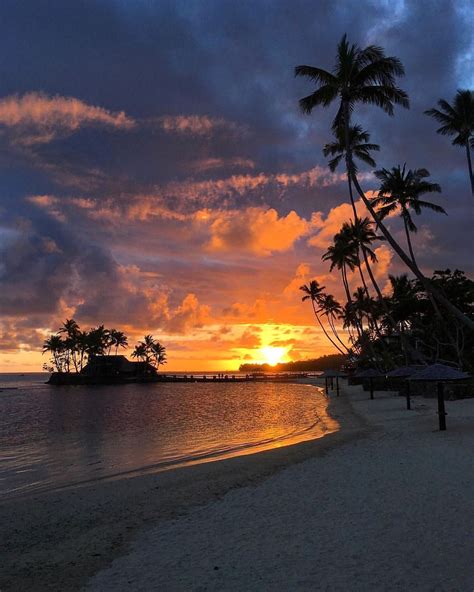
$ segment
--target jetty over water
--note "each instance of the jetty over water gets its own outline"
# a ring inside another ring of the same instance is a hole
[[[228,384],[256,382],[293,382],[300,379],[317,378],[319,374],[301,373],[255,373],[247,374],[235,373],[202,373],[190,374],[179,373],[173,374],[169,373],[165,374],[155,373],[129,375],[117,374],[53,373],[48,381],[49,384],[58,385],[96,385],[119,384],[152,383],[221,383]]]

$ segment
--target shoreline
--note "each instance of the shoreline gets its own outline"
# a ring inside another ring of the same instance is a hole
[[[236,488],[223,497],[139,534],[133,542],[129,554],[119,558],[89,581],[83,592],[127,592],[131,590],[234,592],[288,591],[365,592],[445,591],[456,592],[473,589],[474,581],[472,525],[474,521],[473,477],[474,469],[474,398],[447,402],[448,430],[439,432],[435,400],[415,396],[411,412],[406,410],[404,399],[391,392],[377,392],[374,401],[359,387],[344,387],[344,396],[356,414],[366,422],[365,431],[328,450],[287,467],[248,487]]]
[[[356,415],[345,397],[329,398],[327,415],[340,423],[340,429],[320,438],[258,452],[197,464],[162,472],[147,474],[116,480],[96,482],[76,488],[70,488],[4,501],[0,507],[0,520],[6,525],[2,552],[3,566],[0,584],[2,590],[26,591],[79,590],[94,574],[108,566],[112,560],[125,554],[132,540],[139,534],[167,520],[179,517],[196,507],[221,498],[232,489],[256,485],[284,468],[324,454],[340,444],[361,436],[370,429],[361,417]],[[316,381],[304,383],[320,386]]]

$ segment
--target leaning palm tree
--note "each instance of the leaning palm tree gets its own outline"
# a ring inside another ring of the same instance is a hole
[[[301,99],[299,103],[303,112],[310,114],[315,107],[329,107],[334,101],[338,101],[338,109],[333,124],[334,131],[343,125],[345,130],[346,151],[345,156],[347,171],[360,197],[392,248],[423,285],[425,290],[435,296],[438,301],[465,325],[474,330],[474,321],[464,314],[447,299],[442,292],[431,283],[397,242],[375,211],[360,185],[354,166],[354,162],[349,139],[350,121],[355,105],[359,103],[374,105],[380,108],[389,115],[393,115],[395,104],[408,108],[409,102],[407,93],[396,86],[396,78],[404,75],[404,68],[398,58],[386,56],[382,47],[372,46],[361,48],[354,44],[350,45],[345,34],[338,46],[336,63],[331,73],[318,67],[303,65],[295,67],[295,75],[307,77],[318,86],[310,95]]]
[[[379,145],[369,143],[370,135],[367,131],[363,131],[361,125],[354,125],[349,127],[349,137],[348,139],[351,152],[354,157],[373,167],[377,166],[370,154],[371,151],[380,151]],[[345,130],[344,126],[339,126],[334,133],[335,137],[334,141],[329,143],[324,146],[323,151],[324,156],[332,156],[333,158],[329,161],[328,166],[333,173],[339,165],[346,154],[346,147]],[[354,221],[357,221],[357,213],[353,193],[351,176],[348,172],[348,180],[349,194],[354,216]],[[357,171],[357,166],[354,161],[353,166],[356,173]]]
[[[418,266],[414,253],[410,233],[417,233],[417,228],[412,218],[411,210],[417,215],[421,214],[422,209],[429,209],[436,212],[446,214],[445,210],[441,206],[419,199],[422,195],[435,192],[442,192],[438,184],[427,181],[430,172],[425,169],[406,170],[406,163],[402,166],[393,167],[390,171],[386,169],[375,171],[375,175],[381,182],[378,194],[371,202],[373,207],[379,207],[378,214],[381,220],[399,209],[403,221],[409,252],[414,265]]]
[[[314,314],[318,322],[326,337],[331,343],[341,354],[345,353],[329,335],[319,315],[319,305],[321,297],[323,296],[325,287],[320,285],[316,280],[312,280],[308,285],[301,285],[300,290],[306,294],[302,297],[302,301],[310,300],[312,305]]]
[[[349,353],[349,349],[345,343],[341,339],[335,326],[335,322],[337,318],[341,318],[343,314],[343,310],[340,304],[335,299],[331,294],[321,294],[319,301],[319,305],[320,307],[318,312],[322,312],[322,314],[328,318],[328,322],[335,337],[341,346]]]
[[[451,144],[465,147],[472,193],[474,197],[474,178],[471,157],[471,149],[474,145],[474,91],[470,90],[458,90],[452,104],[443,99],[438,100],[439,109],[433,108],[425,111],[425,114],[434,118],[442,126],[436,132],[442,135],[455,136]]]

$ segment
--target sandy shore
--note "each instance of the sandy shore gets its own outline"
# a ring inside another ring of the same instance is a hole
[[[5,502],[0,507],[0,521],[2,525],[0,584],[0,591],[80,591],[96,573],[110,566],[113,560],[134,551],[133,543],[155,528],[167,527],[171,520],[190,515],[194,508],[211,506],[232,490],[248,486],[254,487],[270,476],[292,465],[326,453],[340,444],[362,436],[369,431],[365,422],[353,412],[347,400],[342,397],[330,401],[329,414],[340,422],[344,428],[321,439],[258,453],[156,474],[144,475],[110,482],[102,481],[80,488],[53,492]],[[127,590],[140,589],[130,587],[124,579],[123,584]]]
[[[128,555],[119,558],[89,581],[86,589],[90,592],[143,590],[178,591],[281,591],[306,590],[379,592],[384,591],[472,591],[474,587],[474,487],[474,399],[448,402],[448,432],[438,432],[434,400],[415,398],[412,412],[405,411],[403,399],[384,392],[371,402],[358,386],[345,391],[354,409],[363,419],[351,432],[363,437],[351,438],[302,463],[295,464],[247,487],[234,489],[221,498],[141,533],[135,539]],[[255,463],[264,462],[263,455],[256,455]],[[248,472],[244,482],[253,480]]]

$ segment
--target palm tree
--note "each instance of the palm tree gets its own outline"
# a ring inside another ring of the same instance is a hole
[[[474,144],[474,92],[471,90],[458,90],[453,101],[452,105],[442,98],[438,102],[439,109],[433,108],[425,111],[424,113],[434,118],[441,126],[436,132],[442,135],[455,136],[451,144],[465,147],[472,194],[474,197],[474,178],[470,151]]]
[[[302,297],[302,301],[310,300],[313,308],[313,311],[318,322],[326,337],[331,343],[339,352],[339,353],[344,354],[344,352],[335,342],[329,335],[320,318],[318,308],[320,300],[323,294],[324,286],[320,286],[317,280],[313,280],[307,285],[302,285],[299,289],[306,294]]]
[[[159,342],[155,342],[152,347],[152,351],[153,359],[156,369],[158,370],[160,365],[167,363],[166,348]]]
[[[425,169],[406,170],[406,163],[401,169],[400,165],[389,170],[384,168],[375,172],[375,176],[382,182],[377,197],[371,201],[372,207],[380,207],[378,214],[381,220],[400,208],[405,230],[409,252],[413,263],[417,266],[411,239],[410,232],[417,232],[417,228],[411,215],[411,209],[419,216],[422,209],[429,209],[436,212],[446,214],[445,210],[441,206],[419,199],[422,195],[434,192],[441,192],[440,186],[436,183],[428,182],[429,172]]]
[[[376,281],[371,268],[370,262],[375,263],[377,262],[377,257],[375,252],[372,247],[373,243],[384,240],[384,237],[377,235],[374,229],[374,225],[367,216],[363,218],[359,218],[354,222],[350,222],[348,230],[349,235],[362,253],[366,269],[370,278],[372,284],[380,300],[384,299],[383,298],[381,291]]]
[[[115,355],[118,355],[118,347],[126,348],[128,344],[128,340],[126,335],[122,332],[115,329],[110,329],[109,334],[109,348],[115,347]],[[110,348],[109,351],[110,354]]]
[[[353,156],[373,167],[377,166],[374,160],[370,155],[370,151],[380,151],[379,145],[369,143],[370,135],[367,131],[363,131],[361,125],[354,125],[349,127],[349,145]],[[334,141],[325,145],[323,149],[324,156],[333,156],[328,165],[331,171],[334,172],[345,156],[346,152],[345,130],[344,126],[339,126],[334,133],[335,137]],[[348,181],[349,193],[354,215],[354,221],[357,221],[357,213],[353,194],[351,177],[348,172]],[[355,163],[353,164],[356,173],[358,168]]]
[[[408,109],[409,102],[407,93],[396,86],[396,78],[404,75],[404,69],[399,59],[395,57],[387,57],[381,47],[369,46],[363,49],[354,44],[350,45],[345,34],[338,46],[336,63],[332,72],[312,66],[303,65],[295,67],[295,75],[307,77],[317,85],[316,90],[300,100],[299,104],[304,113],[310,114],[314,108],[319,106],[328,107],[335,101],[340,102],[333,124],[334,131],[342,125],[345,129],[346,152],[345,157],[347,171],[360,197],[387,240],[396,253],[421,282],[425,290],[430,293],[466,326],[474,330],[474,322],[453,305],[425,276],[397,242],[382,222],[363,191],[357,178],[349,139],[350,121],[351,115],[357,103],[375,105],[392,117],[395,105],[400,105]]]
[[[53,358],[52,360],[57,372],[62,372],[63,369],[61,356],[64,350],[64,341],[62,340],[60,335],[56,334],[57,335],[50,335],[50,337],[44,341],[42,353],[50,352]]]
[[[342,280],[348,302],[351,302],[351,298],[347,274],[347,269],[354,271],[359,262],[358,255],[354,248],[354,244],[349,239],[349,238],[345,232],[340,232],[335,235],[333,244],[329,246],[326,252],[322,256],[323,261],[330,261],[330,272],[336,267],[341,273]]]
[[[323,315],[327,317],[330,326],[335,337],[338,341],[346,350],[349,354],[349,350],[346,345],[341,339],[335,327],[335,322],[336,318],[341,318],[343,314],[343,310],[340,304],[335,299],[331,294],[327,294],[321,293],[319,300],[319,305],[320,307],[318,312],[322,312]]]
[[[104,325],[101,325],[96,328],[90,330],[88,334],[88,338],[87,355],[104,355],[106,351],[109,346],[109,331],[105,329]]]
[[[146,345],[142,342],[138,344],[137,344],[131,354],[131,358],[135,358],[140,361],[147,361],[147,356]]]

